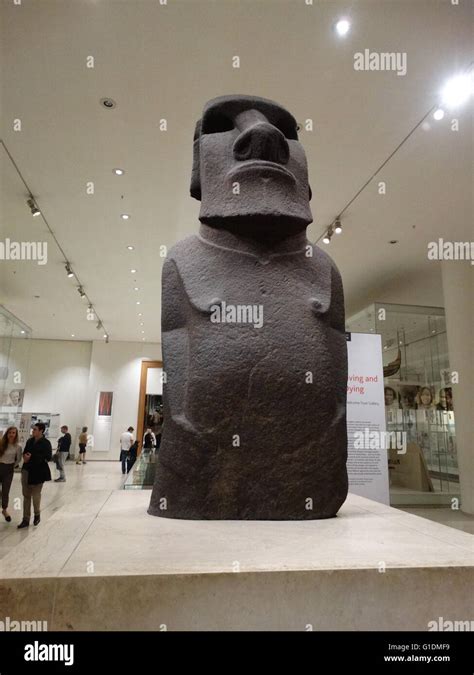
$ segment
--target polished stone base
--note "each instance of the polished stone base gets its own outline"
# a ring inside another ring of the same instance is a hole
[[[75,494],[34,532],[31,527],[25,538],[0,560],[0,617],[21,620],[47,620],[51,630],[428,630],[429,621],[473,619],[474,554],[471,535],[350,494],[336,519],[317,521],[288,522],[232,521],[189,521],[155,518],[146,514],[150,492],[112,490],[107,498],[101,489]]]

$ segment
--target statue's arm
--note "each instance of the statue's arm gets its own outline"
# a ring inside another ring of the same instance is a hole
[[[331,327],[345,334],[345,319],[344,294],[342,280],[341,276],[336,266],[332,262],[331,277],[331,294],[330,317]]]
[[[189,307],[187,297],[176,264],[173,259],[167,259],[164,264],[162,274],[162,349],[165,374],[164,405],[165,419],[169,416],[178,420],[184,413],[188,374],[188,333],[187,322]]]

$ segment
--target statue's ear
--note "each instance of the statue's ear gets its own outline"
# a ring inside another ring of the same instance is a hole
[[[200,201],[201,199],[200,163],[200,146],[201,124],[201,120],[199,120],[196,125],[193,144],[193,159],[191,179],[190,192],[192,197]]]

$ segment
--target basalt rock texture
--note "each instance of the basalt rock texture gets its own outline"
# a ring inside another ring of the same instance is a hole
[[[311,221],[310,196],[305,156],[297,137],[297,126],[293,117],[278,104],[254,97],[221,97],[208,103],[196,128],[191,195],[201,200],[201,231],[172,247],[162,271],[162,343],[166,383],[164,387],[164,425],[149,513],[164,517],[194,519],[245,519],[300,520],[333,517],[347,497],[347,448],[346,415],[347,357],[343,293],[340,274],[327,254],[307,241],[306,228]]]

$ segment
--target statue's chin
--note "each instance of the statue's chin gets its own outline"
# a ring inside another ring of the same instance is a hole
[[[305,230],[312,221],[306,217],[297,217],[293,215],[278,214],[242,214],[240,215],[224,216],[220,215],[214,216],[202,216],[198,219],[203,223],[217,229],[224,229],[233,233],[248,237],[265,236],[278,238],[284,236],[289,236]]]

